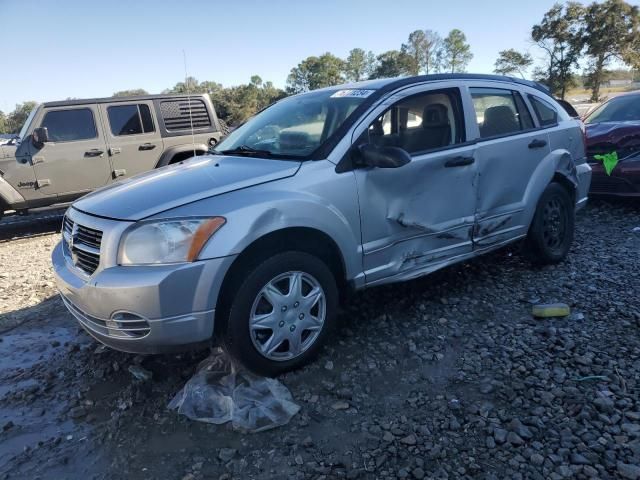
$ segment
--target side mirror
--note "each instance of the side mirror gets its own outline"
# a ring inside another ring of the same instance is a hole
[[[411,156],[407,151],[399,147],[387,146],[377,146],[370,144],[364,144],[357,148],[359,155],[358,163],[363,165],[381,168],[396,168],[401,167],[407,164],[411,161]]]
[[[42,148],[45,143],[49,142],[48,129],[47,127],[40,127],[33,130],[32,139],[33,145],[37,148]]]

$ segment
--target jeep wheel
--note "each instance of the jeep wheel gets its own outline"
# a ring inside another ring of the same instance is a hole
[[[329,331],[335,322],[338,299],[336,281],[331,271],[321,260],[307,253],[290,251],[273,256],[247,273],[246,278],[238,290],[230,308],[225,337],[225,342],[231,354],[254,372],[271,376],[300,367],[316,357]]]
[[[540,198],[527,238],[527,244],[530,255],[536,263],[545,264],[556,264],[563,260],[567,255],[573,241],[574,233],[575,210],[569,194],[563,186],[555,182],[548,185]]]

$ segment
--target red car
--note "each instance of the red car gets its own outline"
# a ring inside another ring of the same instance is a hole
[[[592,168],[591,194],[598,194],[620,196],[640,197],[640,91],[613,97],[600,106],[585,118],[587,150],[588,160]],[[617,164],[613,161],[610,165],[615,165],[608,175],[602,160],[607,155],[614,159],[612,155],[615,151],[618,160]]]

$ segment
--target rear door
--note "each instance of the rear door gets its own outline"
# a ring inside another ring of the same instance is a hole
[[[111,163],[113,181],[152,169],[156,166],[163,150],[163,142],[153,116],[153,105],[151,101],[137,101],[135,102],[122,102],[100,105],[101,113],[105,126],[109,159]]]
[[[43,196],[58,196],[61,200],[70,199],[109,183],[111,171],[107,156],[105,139],[101,130],[98,126],[99,113],[96,104],[50,108],[45,110],[37,126],[48,128],[49,142],[39,149],[29,142],[32,162],[37,182],[37,187]]]
[[[517,89],[470,86],[469,91],[476,118],[477,136],[478,199],[476,214],[476,226],[474,230],[474,244],[476,249],[492,247],[526,234],[528,227],[525,212],[525,201],[529,185],[534,172],[544,157],[550,153],[548,134],[537,128],[532,115],[521,94]]]

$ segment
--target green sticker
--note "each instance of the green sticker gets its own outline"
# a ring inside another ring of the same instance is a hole
[[[593,157],[597,160],[602,160],[604,168],[608,176],[610,176],[618,162],[617,152],[614,152],[602,155],[596,155]]]

